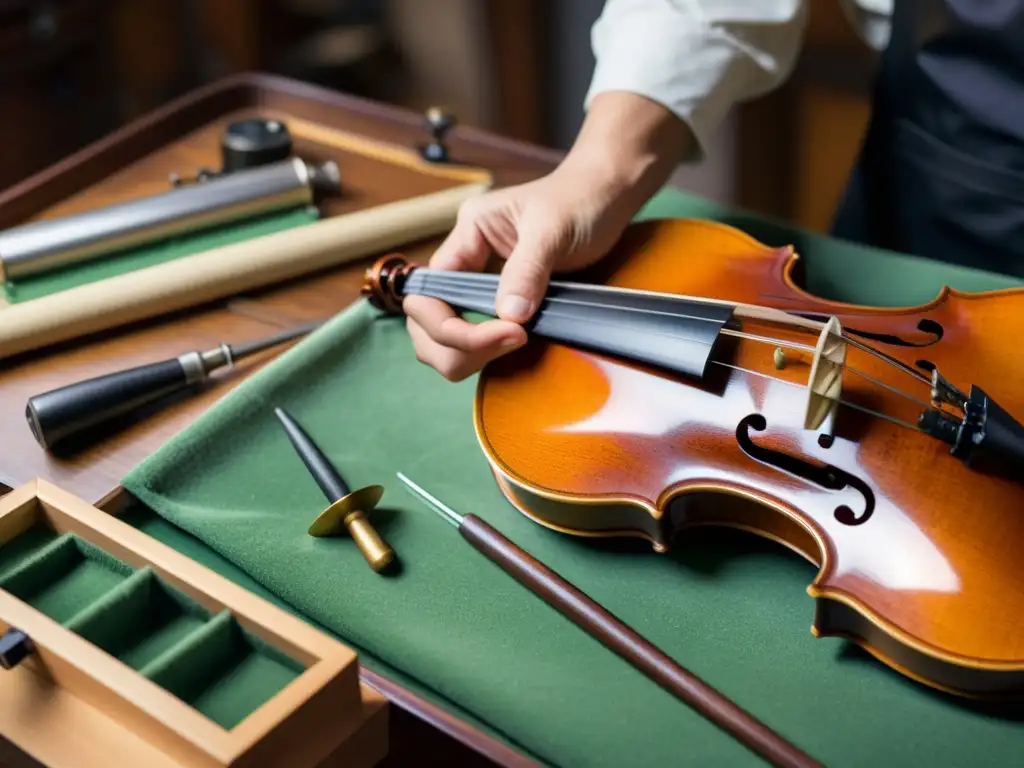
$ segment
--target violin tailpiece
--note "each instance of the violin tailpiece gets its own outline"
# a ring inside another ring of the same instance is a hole
[[[1024,478],[1024,426],[993,400],[979,387],[972,385],[970,393],[964,401],[963,415],[960,419],[936,408],[924,412],[919,419],[919,427],[928,434],[952,445],[951,454],[960,459],[968,466],[979,471],[1002,475],[1017,480]]]

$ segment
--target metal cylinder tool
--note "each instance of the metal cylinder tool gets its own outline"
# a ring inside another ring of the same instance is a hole
[[[340,189],[339,169],[333,161],[315,164],[294,157],[267,165],[243,169],[197,184],[177,187],[163,193],[62,217],[32,222],[0,232],[0,278],[15,281],[173,236],[279,210],[314,203],[321,194],[336,194]]]

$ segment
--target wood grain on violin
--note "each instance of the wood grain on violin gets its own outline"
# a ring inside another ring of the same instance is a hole
[[[850,638],[905,675],[946,691],[977,697],[1019,695],[1024,689],[1024,627],[1016,618],[1024,607],[1024,573],[1019,564],[1024,532],[1021,426],[1008,414],[1024,414],[1024,362],[1012,343],[1022,329],[1024,292],[1015,289],[969,296],[948,290],[926,306],[902,309],[861,307],[818,299],[797,287],[798,255],[790,248],[772,249],[726,224],[679,220],[634,224],[599,267],[570,284],[555,280],[532,325],[528,345],[489,364],[479,377],[475,415],[477,435],[504,494],[524,514],[556,531],[585,536],[641,536],[663,551],[678,532],[695,525],[732,525],[781,542],[821,568],[808,593],[816,599],[815,634]],[[381,259],[368,273],[364,291],[377,306],[399,312],[402,295],[417,293],[492,315],[496,276],[428,271],[393,256]],[[1008,474],[979,468],[989,454],[1010,465]]]

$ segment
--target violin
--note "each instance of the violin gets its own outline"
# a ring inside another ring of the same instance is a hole
[[[730,525],[772,539],[804,557],[819,569],[808,590],[816,605],[812,633],[850,639],[905,676],[949,693],[978,698],[1019,696],[1024,686],[1024,428],[1012,414],[1024,413],[1024,359],[1017,346],[1024,335],[1024,291],[1009,289],[969,295],[946,288],[929,304],[894,310],[823,300],[799,288],[800,258],[793,247],[770,247],[726,223],[679,219],[633,223],[604,260],[572,281],[554,280],[530,323],[528,344],[487,364],[479,374],[474,409],[475,430],[503,495],[523,514],[554,531],[586,537],[638,536],[663,553],[676,535],[695,525]],[[405,295],[432,296],[459,310],[494,316],[499,275],[429,269],[390,253],[367,270],[363,292],[377,308],[399,314]]]

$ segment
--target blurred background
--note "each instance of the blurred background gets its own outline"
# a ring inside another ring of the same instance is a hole
[[[0,0],[0,189],[4,189],[149,110],[200,85],[235,72],[256,70],[277,73],[369,98],[420,110],[438,103],[454,111],[460,122],[556,149],[568,148],[582,119],[582,103],[591,75],[590,29],[605,0]],[[826,230],[858,147],[867,116],[873,57],[849,27],[838,2],[815,1],[802,57],[794,77],[777,92],[734,111],[704,164],[680,169],[672,183],[703,196],[781,218],[815,230]]]

